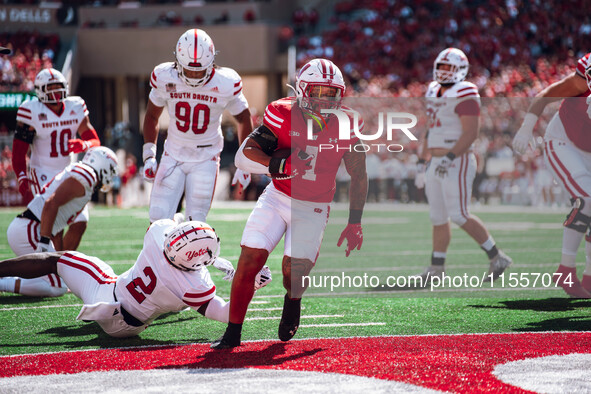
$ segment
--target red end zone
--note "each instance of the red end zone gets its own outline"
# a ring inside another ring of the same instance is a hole
[[[229,351],[211,351],[208,344],[161,347],[114,349],[0,357],[0,377],[60,374],[99,371],[192,368],[254,368],[325,372],[371,377],[408,383],[433,389],[457,392],[482,391],[528,392],[502,382],[492,373],[495,366],[512,361],[555,355],[565,355],[575,353],[591,353],[591,332],[571,333],[472,334],[468,335],[415,336],[355,338],[311,339],[293,341],[285,343],[275,341],[249,342],[239,348]]]

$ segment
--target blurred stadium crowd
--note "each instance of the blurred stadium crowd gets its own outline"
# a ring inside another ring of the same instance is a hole
[[[591,16],[580,16],[586,1],[534,1],[502,0],[465,2],[453,0],[396,1],[391,0],[353,0],[336,2],[331,13],[322,17],[315,8],[295,10],[291,24],[281,30],[282,45],[296,44],[298,67],[316,56],[332,59],[343,71],[348,82],[347,97],[423,97],[432,75],[433,60],[443,47],[455,46],[467,53],[471,66],[468,79],[477,85],[482,97],[531,97],[547,86],[573,72],[578,58],[588,51],[586,44],[591,37]],[[485,122],[475,146],[479,164],[473,195],[477,201],[542,205],[561,204],[565,198],[545,168],[540,149],[527,156],[515,157],[510,148],[510,141],[522,118],[522,112],[509,109]],[[33,91],[32,81],[38,71],[51,65],[60,45],[58,35],[22,31],[0,34],[0,43],[6,43],[15,52],[10,56],[0,57],[0,91]],[[410,144],[402,154],[369,154],[367,166],[370,183],[369,201],[424,202],[424,194],[413,186],[418,145]],[[9,142],[12,131],[0,123],[0,143],[2,150],[0,177],[2,193],[16,188],[16,181],[11,167]],[[238,195],[229,184],[234,167],[229,159],[226,166],[228,185],[224,192],[229,199],[255,199],[269,180],[264,176],[255,177],[247,192]],[[119,162],[127,163],[128,171],[123,185],[141,185],[137,170],[133,156]],[[343,170],[337,181],[336,201],[346,199],[347,178]],[[161,25],[177,24],[172,15],[163,15]],[[257,16],[245,14],[243,23],[251,22]],[[232,154],[236,146],[229,144],[224,153]],[[119,2],[94,2],[97,6]],[[261,120],[254,115],[255,127]]]

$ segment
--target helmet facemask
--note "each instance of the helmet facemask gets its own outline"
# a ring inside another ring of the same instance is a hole
[[[199,87],[203,85],[207,82],[210,77],[214,67],[213,62],[207,67],[191,66],[183,66],[177,59],[176,66],[179,76],[184,83],[191,87]],[[193,78],[186,74],[188,70],[189,73],[200,72],[204,72],[202,77]],[[198,63],[189,63],[192,64],[200,64]]]
[[[591,65],[586,68],[585,73],[586,82],[589,90],[591,91]]]
[[[65,100],[69,94],[68,84],[66,79],[59,71],[49,68],[51,69],[45,69],[39,72],[35,78],[34,84],[37,97],[42,102],[48,104],[58,104]]]
[[[318,84],[308,83],[303,92],[300,102],[300,106],[319,114],[322,109],[336,109],[340,108],[342,100],[343,92],[342,88],[332,85]]]

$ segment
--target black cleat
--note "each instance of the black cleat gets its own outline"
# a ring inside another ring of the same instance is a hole
[[[240,339],[228,338],[227,339],[226,334],[224,334],[224,335],[213,342],[210,346],[211,350],[212,349],[218,350],[229,349],[240,346]]]
[[[286,293],[284,299],[284,303],[282,315],[278,330],[278,336],[281,341],[289,341],[296,333],[299,326],[300,317],[301,309],[301,299],[297,299],[293,300],[289,298]]]

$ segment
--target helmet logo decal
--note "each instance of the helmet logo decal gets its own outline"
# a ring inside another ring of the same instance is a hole
[[[187,260],[188,261],[192,260],[193,258],[201,256],[206,254],[209,253],[208,249],[204,248],[203,248],[198,251],[195,251],[191,250],[186,252]]]

